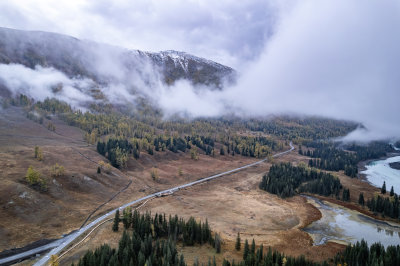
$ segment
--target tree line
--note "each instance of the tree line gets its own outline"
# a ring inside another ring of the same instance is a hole
[[[294,166],[290,163],[281,163],[272,165],[268,173],[263,176],[259,188],[284,198],[294,196],[297,190],[300,192],[309,192],[325,196],[334,195],[338,196],[342,186],[339,179],[328,173],[327,173],[313,169],[308,169],[303,166]]]
[[[177,241],[182,241],[184,245],[189,245],[210,243],[206,236],[212,239],[211,230],[208,226],[207,220],[205,223],[198,222],[192,217],[186,221],[176,215],[166,218],[166,214],[157,214],[153,216],[148,212],[142,213],[125,208],[121,219],[119,211],[116,212],[113,227],[114,232],[122,220],[124,230],[116,249],[111,248],[108,244],[104,244],[94,250],[89,250],[80,259],[77,265],[81,266],[108,265],[136,265],[140,266],[151,265],[172,265],[183,266],[187,265],[183,254],[179,254],[176,245]],[[235,247],[237,251],[242,250],[242,260],[236,262],[235,260],[230,261],[224,258],[222,266],[256,266],[260,265],[271,266],[312,266],[329,265],[333,263],[337,265],[400,265],[400,245],[386,247],[379,243],[375,243],[370,246],[363,240],[352,245],[348,245],[343,251],[339,252],[332,258],[321,263],[306,259],[304,255],[296,257],[288,256],[269,247],[266,252],[262,244],[257,247],[254,238],[251,243],[246,239],[242,248],[240,234],[238,233]],[[215,256],[214,259],[209,258],[207,265],[216,266]],[[186,243],[183,231],[186,226],[188,231]],[[214,242],[222,240],[216,233]],[[200,266],[199,260],[195,260],[193,266]],[[133,228],[132,233],[127,233],[129,228]]]
[[[392,147],[386,143],[380,142],[372,142],[367,146],[363,146],[354,144],[339,147],[337,143],[316,141],[315,141],[305,143],[307,147],[314,148],[314,151],[308,149],[303,151],[302,147],[299,150],[299,154],[311,157],[313,158],[309,160],[309,166],[330,171],[335,171],[344,170],[345,175],[352,177],[356,177],[358,173],[358,162],[370,159],[375,159],[386,156],[387,152],[392,151]]]
[[[90,250],[86,252],[84,256],[79,261],[77,265],[80,266],[101,266],[105,265],[112,266],[127,265],[131,266],[136,265],[140,266],[151,265],[170,265],[185,266],[186,264],[183,255],[179,255],[176,247],[176,243],[171,239],[163,240],[158,239],[154,240],[151,234],[146,235],[143,239],[133,230],[132,237],[124,230],[117,249],[112,249],[108,244],[104,244],[98,248],[96,248],[94,252]]]
[[[197,222],[192,216],[186,221],[182,218],[180,218],[176,215],[167,217],[161,214],[156,214],[153,216],[148,212],[140,214],[136,209],[133,213],[130,208],[127,208],[123,211],[122,218],[119,217],[119,211],[117,211],[114,220],[113,230],[118,232],[118,225],[121,220],[125,230],[131,228],[143,239],[146,235],[151,234],[153,238],[171,238],[175,241],[182,241],[183,244],[191,246],[196,243],[199,244],[209,243],[213,245],[215,240],[211,234],[211,230],[208,224],[208,221],[204,222]]]
[[[394,194],[393,197],[383,197],[379,195],[377,195],[374,197],[366,201],[366,205],[369,209],[371,211],[375,213],[379,213],[384,216],[390,217],[391,218],[400,219],[400,205],[399,198],[397,194]]]
[[[192,146],[196,146],[206,154],[215,156],[215,142],[220,143],[220,155],[240,155],[260,158],[268,155],[272,152],[283,148],[282,143],[269,136],[262,136],[264,133],[286,139],[307,139],[325,136],[338,136],[342,132],[347,132],[354,127],[354,123],[318,118],[296,119],[288,117],[278,117],[270,120],[256,119],[244,119],[233,117],[227,117],[216,119],[201,118],[192,120],[177,118],[165,120],[160,112],[145,103],[138,102],[139,106],[133,108],[134,112],[128,112],[122,108],[116,108],[107,104],[103,107],[90,106],[90,112],[84,112],[74,109],[66,103],[53,98],[35,102],[24,95],[20,95],[14,102],[29,107],[31,111],[40,111],[49,114],[58,114],[60,118],[70,125],[78,127],[85,131],[85,138],[89,143],[94,144],[103,136],[111,136],[129,140],[134,139],[139,142],[139,152],[146,151],[151,154],[153,150],[170,150],[176,152],[180,150],[186,150],[184,140]],[[259,137],[242,133],[249,130],[260,132]],[[173,143],[168,144],[171,139]]]
[[[400,265],[400,245],[395,246],[391,245],[386,248],[380,243],[375,243],[368,247],[367,241],[361,240],[361,242],[357,242],[356,244],[352,245],[349,244],[344,251],[337,254],[334,259],[334,263],[337,265],[347,265],[351,266],[366,265]]]
[[[235,260],[229,261],[224,258],[222,266],[227,266],[259,266],[263,265],[268,266],[273,266],[277,265],[282,266],[307,266],[330,265],[326,262],[320,264],[307,259],[306,259],[304,255],[297,257],[288,256],[276,250],[273,251],[270,246],[265,254],[264,248],[262,244],[256,249],[254,238],[250,247],[247,238],[244,243],[243,254],[243,260],[238,262],[233,261]]]
[[[91,104],[89,107],[90,112],[84,113],[78,110],[73,109],[70,105],[54,98],[47,98],[43,101],[36,102],[24,94],[20,94],[8,101],[14,105],[28,107],[31,109],[39,109],[54,114],[62,114],[64,119],[79,126],[87,132],[97,128],[102,136],[112,133],[110,131],[118,132],[117,136],[124,135],[127,137],[134,132],[131,129],[135,130],[137,125],[140,127],[147,126],[150,131],[156,129],[167,132],[175,132],[181,135],[190,135],[194,132],[199,135],[212,137],[220,140],[227,136],[239,136],[235,133],[250,131],[258,132],[297,142],[332,138],[345,135],[354,130],[358,125],[352,122],[315,117],[298,118],[289,116],[278,116],[267,119],[259,118],[242,118],[231,115],[219,118],[198,118],[193,120],[176,117],[165,120],[161,110],[142,99],[138,99],[135,106],[114,106],[108,103]],[[98,115],[113,114],[112,120]],[[89,118],[89,114],[95,115]]]
[[[179,255],[175,244],[180,241],[185,245],[192,246],[195,244],[204,244],[208,243],[215,246],[217,251],[221,248],[221,240],[217,233],[213,238],[207,219],[204,223],[198,222],[191,216],[187,221],[175,215],[167,218],[165,214],[156,214],[153,216],[148,212],[140,214],[136,209],[133,213],[131,208],[125,208],[121,217],[118,209],[114,218],[113,231],[118,231],[121,220],[125,229],[124,230],[117,249],[112,249],[109,245],[105,244],[95,250],[94,252],[89,250],[78,262],[78,266],[111,265],[137,265],[141,266],[148,265],[186,265],[183,255]],[[126,232],[132,227],[132,232],[131,236]]]

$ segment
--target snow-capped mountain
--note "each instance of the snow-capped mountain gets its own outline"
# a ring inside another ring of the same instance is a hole
[[[145,82],[150,82],[154,75],[158,75],[161,81],[169,85],[180,79],[185,79],[196,85],[206,85],[213,89],[222,89],[225,82],[232,83],[235,78],[235,71],[231,68],[206,59],[200,58],[183,52],[171,51],[164,51],[156,53],[132,50],[85,40],[80,40],[72,37],[54,33],[34,31],[24,31],[5,28],[0,28],[0,64],[21,64],[32,69],[37,66],[53,68],[64,73],[70,78],[88,78],[100,84],[106,84],[113,80],[129,77],[131,81],[138,77]]]

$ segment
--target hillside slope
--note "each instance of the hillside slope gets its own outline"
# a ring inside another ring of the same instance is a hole
[[[157,53],[146,52],[137,50],[131,50],[85,40],[81,40],[68,36],[54,33],[34,31],[24,31],[5,28],[0,28],[0,64],[21,64],[32,69],[36,66],[51,67],[63,72],[70,78],[89,78],[100,84],[107,84],[114,80],[141,79],[145,84],[154,82],[156,74],[161,81],[169,85],[180,79],[185,79],[194,84],[206,85],[220,90],[225,82],[233,82],[235,78],[235,71],[231,68],[206,59],[200,58],[183,52],[171,51],[165,51]]]

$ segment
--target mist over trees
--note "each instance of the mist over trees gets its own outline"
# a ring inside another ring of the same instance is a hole
[[[119,109],[109,104],[90,105],[90,112],[84,112],[76,110],[66,103],[54,98],[36,102],[22,94],[12,102],[16,105],[23,105],[27,112],[32,114],[33,119],[43,120],[50,119],[52,115],[57,115],[69,125],[78,127],[85,131],[85,139],[88,143],[97,145],[98,152],[107,158],[114,167],[125,168],[130,158],[139,159],[141,153],[145,152],[152,156],[156,152],[170,151],[175,153],[189,151],[196,147],[200,153],[210,156],[231,156],[238,155],[259,158],[267,157],[275,151],[282,150],[285,144],[276,137],[288,140],[301,141],[306,138],[311,139],[322,136],[336,136],[352,129],[354,124],[335,120],[311,118],[307,119],[298,119],[287,117],[280,117],[269,120],[243,119],[234,117],[228,118],[200,118],[192,120],[187,120],[180,118],[165,120],[156,109],[143,100],[137,108],[141,111],[126,113],[123,109]],[[260,133],[255,135],[243,134],[246,130],[253,130]]]

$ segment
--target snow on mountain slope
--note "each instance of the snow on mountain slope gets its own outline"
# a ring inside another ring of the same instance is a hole
[[[141,79],[139,83],[150,83],[156,74],[162,81],[169,85],[180,79],[185,79],[196,85],[205,85],[215,89],[222,89],[225,82],[233,83],[235,79],[235,71],[231,68],[206,59],[200,58],[183,52],[171,51],[164,51],[157,53],[126,49],[79,39],[59,34],[45,32],[16,30],[4,28],[0,28],[0,64],[21,64],[32,69],[36,66],[51,67],[66,74],[69,78],[79,78],[83,77],[91,79],[100,84],[106,84],[116,80],[123,81],[129,78],[130,80]]]

